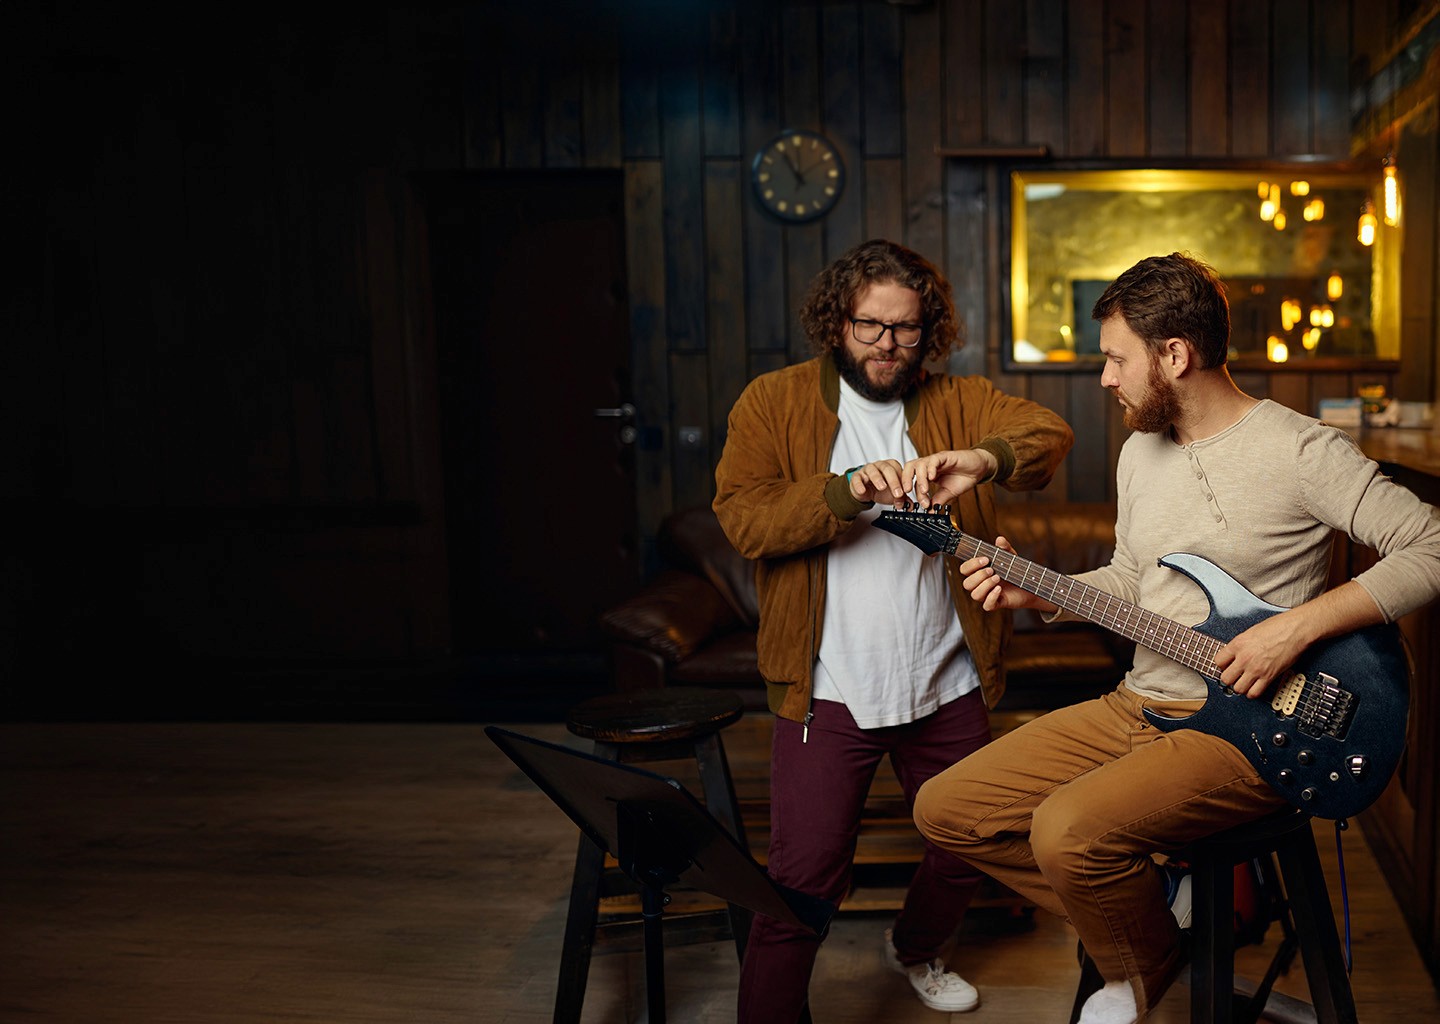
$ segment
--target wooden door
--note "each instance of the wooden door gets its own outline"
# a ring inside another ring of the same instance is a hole
[[[596,615],[635,587],[638,571],[633,417],[620,414],[631,400],[622,180],[619,171],[471,172],[427,183],[438,342],[447,542],[455,651],[462,655],[556,655],[600,652]]]

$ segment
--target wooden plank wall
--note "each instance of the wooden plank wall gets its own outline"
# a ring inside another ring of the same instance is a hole
[[[406,657],[444,651],[449,632],[425,221],[411,185],[417,175],[463,169],[622,168],[634,392],[644,431],[660,440],[638,456],[642,537],[672,508],[708,501],[729,407],[750,378],[807,355],[795,311],[813,274],[844,249],[871,236],[894,237],[932,256],[950,275],[971,337],[951,369],[985,373],[1065,414],[1083,439],[1043,500],[1106,498],[1123,429],[1092,374],[1002,373],[1002,167],[994,160],[938,157],[936,148],[1047,144],[1056,157],[1348,157],[1351,89],[1418,15],[1414,0],[942,0],[492,2],[463,5],[254,6],[218,26],[181,4],[130,9],[79,0],[57,5],[7,5],[4,29],[18,41],[9,70],[35,160],[37,188],[6,193],[14,222],[43,240],[5,306],[18,338],[4,433],[15,439],[0,485],[43,542],[32,552],[7,554],[0,651],[63,649],[74,622],[107,622],[106,643],[165,636],[173,654]],[[840,205],[819,224],[788,228],[766,218],[749,198],[750,156],[781,127],[817,128],[836,140],[849,177]],[[1353,393],[1360,376],[1247,375],[1243,386],[1308,410],[1321,395]],[[1429,305],[1406,319],[1407,340],[1428,338]],[[679,425],[702,426],[699,446],[676,444]]]
[[[1044,144],[1056,158],[1351,156],[1350,92],[1371,61],[1383,54],[1404,12],[1392,1],[1382,9],[1339,0],[1213,2],[951,0],[945,3],[738,3],[713,5],[703,17],[674,4],[618,20],[622,163],[633,184],[629,209],[636,387],[642,417],[660,425],[665,444],[642,455],[642,533],[673,507],[708,501],[729,407],[748,379],[808,354],[794,313],[813,274],[846,247],[878,234],[899,239],[936,259],[951,277],[971,341],[951,362],[951,371],[989,373],[1004,387],[1052,405],[1074,424],[1082,441],[1042,500],[1098,500],[1113,496],[1113,464],[1125,435],[1116,407],[1098,387],[1098,373],[1003,373],[1000,356],[1004,327],[1000,205],[1007,190],[1003,164],[993,159],[936,156],[937,148],[969,150]],[[750,200],[746,175],[752,153],[783,126],[819,129],[837,142],[847,163],[847,187],[837,208],[817,225],[782,226],[764,216]],[[1313,412],[1321,397],[1353,394],[1361,382],[1395,383],[1388,374],[1299,372],[1245,374],[1246,389]],[[527,126],[488,155],[495,166],[524,163],[536,149]],[[678,424],[706,424],[705,444],[682,449],[674,439]]]

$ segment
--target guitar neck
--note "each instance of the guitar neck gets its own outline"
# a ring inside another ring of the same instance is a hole
[[[1049,601],[1069,612],[1112,631],[1188,667],[1205,676],[1214,676],[1216,672],[1214,657],[1223,644],[1211,637],[1100,590],[959,531],[951,530],[954,536],[946,546],[947,552],[962,560],[984,555],[1003,581]]]

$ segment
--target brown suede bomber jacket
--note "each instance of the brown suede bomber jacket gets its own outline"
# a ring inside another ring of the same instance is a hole
[[[760,616],[758,639],[759,670],[767,681],[769,706],[777,715],[804,722],[810,709],[813,666],[819,649],[826,585],[826,544],[852,527],[867,504],[854,500],[844,477],[828,469],[838,425],[839,375],[829,355],[761,375],[747,386],[729,415],[727,440],[716,472],[715,512],[729,540],[743,556],[755,560]],[[1044,488],[1073,444],[1073,431],[1057,414],[1031,401],[1003,394],[987,378],[928,373],[905,403],[909,434],[919,455],[978,447],[994,454],[1000,466],[991,482],[1018,492]],[[986,704],[992,708],[1004,693],[1003,651],[1012,630],[1010,612],[987,613],[963,591],[956,561],[948,557],[946,568],[955,605],[982,683]],[[960,530],[987,542],[998,534],[994,490],[986,482],[955,500],[950,507]]]

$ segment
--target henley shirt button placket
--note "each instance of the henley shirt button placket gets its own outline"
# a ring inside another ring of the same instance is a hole
[[[1205,499],[1212,509],[1213,521],[1218,524],[1224,524],[1224,517],[1216,501],[1213,491],[1205,487],[1203,466],[1197,461],[1194,451],[1186,448],[1187,457],[1193,462],[1196,479],[1202,481],[1202,493]]]

